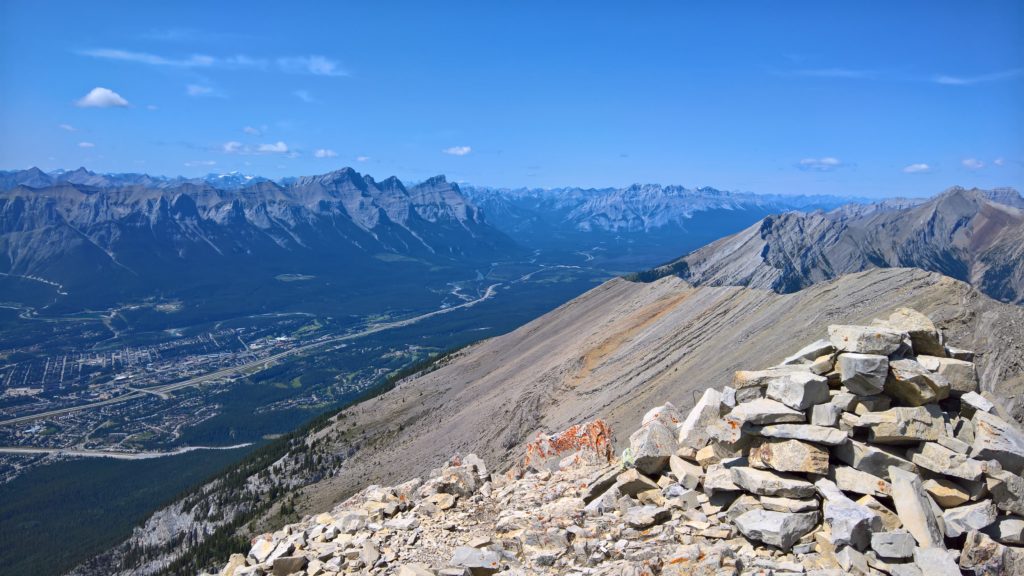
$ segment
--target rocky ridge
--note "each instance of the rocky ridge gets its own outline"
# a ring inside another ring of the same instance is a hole
[[[1018,574],[1024,572],[1024,437],[986,393],[979,394],[972,352],[950,346],[928,317],[905,307],[867,326],[830,325],[827,339],[812,343],[771,369],[736,372],[730,386],[708,389],[687,415],[668,403],[647,411],[620,459],[612,454],[612,431],[599,420],[530,442],[522,462],[506,474],[492,474],[477,456],[454,457],[441,469],[392,487],[369,486],[328,512],[253,539],[249,553],[233,555],[221,576],[361,573],[415,575],[438,574],[888,574],[894,576],[957,574]]]

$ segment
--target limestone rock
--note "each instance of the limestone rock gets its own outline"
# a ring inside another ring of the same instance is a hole
[[[767,387],[766,394],[768,398],[776,400],[795,410],[805,410],[814,405],[829,401],[829,390],[826,378],[807,372],[795,372],[772,379]]]
[[[796,373],[807,373],[807,367],[793,365],[784,365],[762,370],[745,370],[737,371],[734,375],[732,386],[735,390],[735,395],[737,403],[747,402],[762,397],[767,386],[775,379]]]
[[[963,487],[948,479],[939,477],[927,480],[923,484],[924,489],[941,508],[952,508],[964,504],[970,500],[970,495]]]
[[[902,526],[902,522],[897,514],[884,505],[876,499],[868,495],[866,495],[855,501],[877,513],[881,517],[883,525],[883,529],[887,531],[899,530]]]
[[[790,549],[803,535],[808,533],[817,525],[819,517],[818,512],[792,513],[786,513],[763,510],[751,510],[734,519],[736,526],[744,536],[786,550]]]
[[[892,486],[888,481],[863,471],[847,466],[834,466],[829,472],[828,476],[843,492],[849,492],[877,497],[891,497]]]
[[[948,397],[950,392],[950,384],[943,376],[930,372],[913,359],[900,359],[889,362],[890,371],[883,390],[891,396],[910,406],[918,406],[942,400]]]
[[[688,489],[696,488],[703,476],[703,471],[701,467],[693,464],[673,454],[669,459],[669,467],[672,474],[676,479],[679,484]]]
[[[308,563],[308,559],[301,554],[296,556],[285,556],[277,558],[273,562],[273,572],[274,576],[287,576],[304,569]]]
[[[986,468],[985,465],[981,462],[932,442],[927,442],[909,451],[912,455],[911,459],[914,464],[931,471],[948,476],[970,481],[979,481]]]
[[[829,341],[823,339],[812,343],[802,348],[797,352],[784,360],[781,364],[786,365],[802,364],[813,360],[824,355],[830,355],[835,352],[835,349]]]
[[[630,496],[634,497],[642,492],[653,489],[660,489],[656,483],[635,469],[629,469],[618,475],[616,482],[616,486],[621,493]]]
[[[986,474],[986,486],[998,508],[1011,513],[1024,516],[1024,480],[1019,476],[1008,471],[991,471]]]
[[[824,518],[829,530],[829,538],[834,546],[852,546],[858,550],[865,550],[871,542],[871,534],[882,529],[882,518],[872,510],[853,501],[844,495],[835,483],[823,478],[815,482],[815,487],[824,500],[823,505]]]
[[[943,547],[917,547],[914,552],[914,562],[924,575],[929,576],[961,576],[960,570],[953,558]]]
[[[635,466],[642,472],[649,474],[658,473],[666,467],[670,456],[674,454],[678,448],[675,434],[672,429],[657,420],[653,420],[633,433],[630,437],[630,444]]]
[[[904,530],[898,530],[886,532],[876,532],[871,535],[871,548],[880,556],[891,559],[903,559],[912,558],[916,543],[914,537],[908,532]]]
[[[484,576],[498,572],[501,567],[501,555],[497,552],[490,550],[485,550],[464,546],[460,546],[455,549],[450,562],[451,565],[465,568],[474,576]]]
[[[919,355],[945,356],[945,349],[941,335],[929,318],[920,312],[907,308],[900,308],[891,314],[885,324],[891,328],[908,334],[910,338],[914,352]]]
[[[984,534],[976,531],[968,532],[964,543],[964,547],[960,557],[959,568],[969,574],[995,576],[1024,574],[1024,553],[1020,549],[1003,546]]]
[[[852,353],[839,354],[836,365],[841,377],[842,385],[855,394],[866,395],[877,394],[883,391],[888,372],[889,364],[888,357],[883,355]]]
[[[410,564],[405,564],[399,567],[397,572],[397,576],[434,576],[434,572],[425,565],[416,563],[412,563]]]
[[[846,325],[829,325],[828,330],[830,343],[838,350],[845,352],[851,352],[869,354],[888,355],[898,350],[903,341],[903,334],[894,330],[878,327]]]
[[[677,429],[677,440],[679,445],[698,450],[706,446],[710,438],[708,430],[711,425],[719,419],[722,411],[722,394],[714,389],[709,387]]]
[[[748,402],[740,403],[723,418],[732,426],[738,428],[745,424],[760,425],[805,422],[805,416],[803,412],[793,409],[775,400],[764,398],[759,398]]]
[[[951,388],[951,392],[958,395],[978,391],[978,380],[975,363],[951,358],[940,358],[932,357],[922,361],[919,355],[918,360],[928,369],[939,374],[948,380]]]
[[[977,411],[972,419],[974,430],[974,440],[971,453],[972,457],[984,460],[995,459],[1007,470],[1019,475],[1024,473],[1024,435],[1021,431],[997,416],[986,412]]]
[[[966,418],[972,418],[975,413],[979,411],[986,412],[991,412],[994,407],[993,403],[976,392],[972,391],[962,395],[960,399],[961,403],[961,414]]]
[[[825,427],[834,427],[838,426],[840,414],[843,412],[842,407],[836,404],[829,402],[830,403],[820,404],[812,407],[810,420],[810,424]]]
[[[883,444],[902,444],[926,441],[936,441],[944,432],[944,422],[941,411],[935,404],[926,406],[895,408],[879,412],[869,412],[860,416],[857,426],[867,428],[869,432],[869,442]]]
[[[893,501],[896,507],[896,511],[905,529],[910,532],[921,547],[928,548],[935,547],[944,548],[944,535],[934,514],[931,501],[924,491],[920,477],[913,473],[890,465],[889,471],[893,492]]]
[[[846,443],[849,438],[846,433],[838,429],[821,426],[800,424],[777,424],[750,429],[751,433],[769,438],[798,440],[830,446],[836,446]]]
[[[1005,515],[999,517],[990,525],[981,531],[1003,544],[1018,546],[1024,545],[1024,518],[1013,515]]]
[[[829,453],[825,448],[796,440],[767,440],[751,448],[748,458],[752,467],[785,472],[797,472],[823,475],[828,472],[829,464]]]
[[[855,468],[891,482],[889,475],[889,469],[893,467],[912,472],[916,470],[914,464],[883,448],[872,446],[852,439],[847,442],[832,448],[832,453],[841,461]]]
[[[732,479],[734,484],[750,493],[762,496],[780,496],[794,498],[804,498],[812,496],[815,492],[815,488],[811,483],[796,476],[787,474],[780,474],[748,467],[737,467],[732,469]]]
[[[949,509],[944,512],[943,517],[946,536],[952,538],[956,538],[971,530],[980,530],[995,522],[997,515],[997,508],[991,500],[985,500],[980,502]]]
[[[664,405],[653,408],[646,413],[643,418],[641,423],[641,427],[648,425],[649,423],[657,421],[673,429],[677,427],[682,423],[684,419],[682,415],[672,403],[667,402]]]
[[[671,512],[667,509],[662,507],[650,505],[631,507],[625,514],[624,519],[629,526],[635,529],[642,530],[664,521],[671,517]]]
[[[818,501],[812,498],[808,499],[796,499],[781,497],[762,496],[758,500],[763,508],[771,511],[795,513],[813,511],[818,509]]]

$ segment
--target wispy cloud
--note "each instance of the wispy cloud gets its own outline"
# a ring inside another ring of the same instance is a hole
[[[76,106],[84,108],[96,108],[125,107],[129,106],[128,101],[120,95],[112,90],[102,87],[97,87],[92,89],[89,93],[77,101]]]
[[[296,90],[292,94],[304,102],[309,103],[313,103],[315,100],[309,92],[305,90]]]
[[[872,70],[841,68],[820,68],[818,69],[805,69],[791,70],[783,74],[794,76],[825,78],[866,79],[874,78],[878,73]]]
[[[454,146],[442,150],[443,153],[451,155],[460,156],[464,156],[469,154],[472,152],[472,148],[469,146]]]
[[[264,129],[257,128],[252,126],[246,126],[242,129],[245,134],[256,136],[262,135]]]
[[[59,124],[58,126],[59,128],[68,132],[76,132],[79,130],[72,125],[64,123],[66,124]]]
[[[209,86],[194,84],[190,84],[186,86],[186,95],[193,97],[202,97],[204,96],[222,98],[226,98],[226,95],[214,88]]]
[[[83,141],[78,143],[78,147],[87,149],[94,148],[95,144],[91,142]]]
[[[1005,165],[1005,160],[1002,156],[997,158],[993,160],[993,165],[998,166],[996,167],[1001,167]]]
[[[201,166],[208,167],[213,166],[217,164],[217,162],[212,160],[195,160],[191,161],[185,161],[184,166],[188,167],[192,167]]]
[[[844,165],[838,158],[832,157],[822,157],[820,158],[805,158],[800,160],[797,165],[799,169],[807,171],[824,172],[832,171]]]
[[[282,141],[278,141],[274,143],[264,143],[253,147],[237,141],[228,141],[223,144],[221,148],[224,153],[229,154],[249,155],[276,154],[284,154],[290,157],[294,157],[299,154],[289,149],[288,145]]]
[[[370,160],[370,156],[362,156],[362,155],[356,157],[356,161],[359,162],[366,162]]]
[[[938,75],[933,77],[932,81],[938,84],[956,86],[966,86],[997,81],[1009,79],[1024,75],[1024,68],[1018,68],[1007,70],[994,72],[986,74],[971,76]]]
[[[338,77],[347,76],[348,72],[342,69],[337,61],[321,55],[292,56],[269,59],[252,57],[244,54],[229,56],[214,56],[203,54],[195,54],[179,57],[170,57],[151,53],[109,48],[95,48],[78,51],[80,55],[101,59],[138,63],[153,66],[181,68],[187,69],[196,68],[265,69],[275,66],[279,71],[287,73]]]
[[[320,159],[337,157],[338,155],[336,152],[330,149],[317,149],[314,153],[314,157]]]
[[[308,56],[286,57],[277,59],[277,64],[282,71],[290,73],[307,74],[322,76],[348,76],[348,72],[341,69],[338,63],[324,56],[318,55],[312,55]]]
[[[921,173],[926,173],[930,171],[931,167],[926,163],[916,163],[905,166],[901,171],[908,174]]]
[[[977,170],[983,168],[986,164],[984,162],[978,159],[974,158],[965,158],[961,162],[964,167],[971,170]]]

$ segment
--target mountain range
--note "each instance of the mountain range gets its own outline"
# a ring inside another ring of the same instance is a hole
[[[768,216],[737,234],[717,240],[666,265],[635,277],[650,280],[673,274],[695,285],[745,286],[789,293],[845,274],[875,268],[914,267],[937,272],[969,283],[997,300],[1020,304],[1024,302],[1024,198],[1012,189],[983,190],[955,187],[921,203],[890,202],[845,206],[829,212],[789,213]]]

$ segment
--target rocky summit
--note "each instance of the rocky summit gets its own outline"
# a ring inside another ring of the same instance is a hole
[[[821,331],[826,338],[805,347],[776,367],[738,372],[730,384],[708,389],[687,413],[668,403],[650,409],[629,438],[629,448],[615,456],[611,429],[600,419],[534,440],[524,448],[526,458],[503,473],[494,473],[475,455],[455,456],[428,476],[387,487],[370,485],[329,512],[254,538],[247,554],[233,554],[220,576],[371,574],[412,576],[429,575],[551,574],[598,575],[880,574],[911,576],[1024,574],[1024,434],[989,396],[978,392],[971,352],[950,346],[926,316],[907,308],[866,326],[835,325]]]

